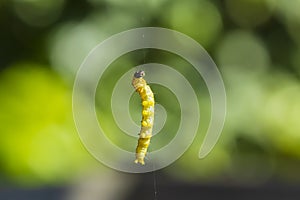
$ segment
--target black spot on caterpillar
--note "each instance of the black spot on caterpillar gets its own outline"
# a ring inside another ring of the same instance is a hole
[[[137,71],[134,75],[132,82],[133,87],[135,88],[136,92],[138,92],[141,98],[143,109],[142,107],[142,112],[141,131],[140,129],[138,144],[136,150],[136,158],[135,163],[139,163],[143,165],[145,164],[144,159],[146,155],[148,147],[150,143],[150,140],[152,136],[152,131],[154,120],[154,102],[155,104],[153,92],[150,87],[144,79],[145,73],[144,71]]]

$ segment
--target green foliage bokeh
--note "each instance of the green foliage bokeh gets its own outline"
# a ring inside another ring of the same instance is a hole
[[[60,0],[51,1],[47,0],[23,1],[0,1],[0,164],[0,179],[28,184],[57,183],[70,180],[83,170],[88,169],[90,156],[80,143],[72,117],[72,86],[77,70],[90,50],[99,43],[113,34],[136,27],[151,26],[170,28],[188,35],[205,47],[218,66],[224,79],[227,95],[227,117],[224,129],[218,144],[207,158],[199,160],[197,156],[210,120],[210,103],[208,91],[201,77],[190,64],[178,56],[163,51],[145,50],[133,52],[118,59],[109,67],[99,84],[96,100],[98,119],[108,131],[108,137],[115,143],[128,150],[133,150],[137,140],[122,133],[115,124],[110,108],[110,100],[114,84],[126,71],[140,64],[151,62],[166,64],[177,70],[187,78],[193,87],[197,85],[201,90],[197,95],[201,112],[201,121],[197,137],[187,152],[171,166],[165,169],[166,173],[188,180],[227,180],[262,182],[274,177],[290,180],[300,181],[298,173],[300,154],[300,79],[299,39],[300,29],[299,1],[267,0],[219,0],[183,1],[179,0],[147,1],[97,0],[80,1]],[[174,94],[159,85],[152,85],[160,104],[165,106],[168,113],[168,119],[160,134],[153,138],[153,150],[161,147],[171,140],[180,120],[180,108]],[[138,123],[140,108],[134,106],[140,102],[136,93],[129,102],[132,118]]]

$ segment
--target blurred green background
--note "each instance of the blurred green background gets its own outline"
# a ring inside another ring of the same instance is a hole
[[[117,129],[107,105],[115,82],[125,71],[137,65],[150,62],[162,63],[174,67],[187,77],[193,85],[200,84],[204,92],[197,95],[201,109],[201,123],[198,136],[189,149],[178,161],[160,172],[179,181],[196,183],[221,182],[229,181],[240,184],[260,184],[275,180],[285,183],[300,183],[300,177],[300,33],[300,0],[287,1],[283,0],[143,0],[122,1],[118,0],[0,0],[0,186],[35,187],[77,184],[99,173],[99,180],[115,179],[121,181],[136,180],[138,176],[120,175],[104,167],[90,156],[80,142],[72,117],[72,86],[77,70],[90,50],[96,45],[113,34],[136,27],[151,26],[170,28],[181,32],[191,37],[204,46],[218,66],[224,79],[228,101],[226,125],[220,139],[211,154],[203,160],[199,160],[197,155],[210,119],[209,96],[201,79],[187,62],[175,55],[156,50],[146,50],[133,52],[120,58],[113,63],[103,77],[103,90],[97,93],[97,107],[104,126],[111,129],[109,136],[114,142],[129,150],[136,143],[135,139],[123,137],[114,133]],[[159,103],[165,106],[169,113],[169,117],[160,137],[154,138],[154,148],[159,148],[171,140],[178,121],[178,103],[170,91],[157,85],[153,85]],[[134,118],[138,123],[140,110],[134,110],[139,101],[138,96],[134,94],[130,106]],[[123,188],[112,183],[111,187]],[[122,70],[117,66],[123,66]]]

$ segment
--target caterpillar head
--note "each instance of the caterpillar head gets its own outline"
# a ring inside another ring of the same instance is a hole
[[[136,78],[141,78],[145,76],[145,72],[141,70],[136,72],[135,71],[134,76]]]

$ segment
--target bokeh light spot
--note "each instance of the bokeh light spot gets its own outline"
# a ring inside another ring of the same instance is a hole
[[[263,71],[269,66],[270,62],[269,54],[261,40],[254,35],[250,33],[243,31],[235,31],[233,32],[229,32],[223,39],[220,43],[217,52],[217,60],[219,65],[226,67],[242,68],[247,71],[252,71],[254,70],[259,71]]]
[[[226,0],[226,7],[229,14],[231,18],[234,22],[240,26],[245,27],[254,27],[261,24],[265,23],[272,15],[274,7],[267,1],[269,0]]]
[[[62,10],[64,6],[64,0],[14,0],[13,3],[14,9],[19,18],[25,22],[26,23],[33,26],[46,26],[54,22],[59,17]]]
[[[222,20],[219,12],[215,5],[208,1],[179,1],[174,2],[166,12],[163,12],[163,16],[165,23],[173,29],[184,33],[196,40],[203,46],[207,48],[215,42],[218,36],[222,29]]]

